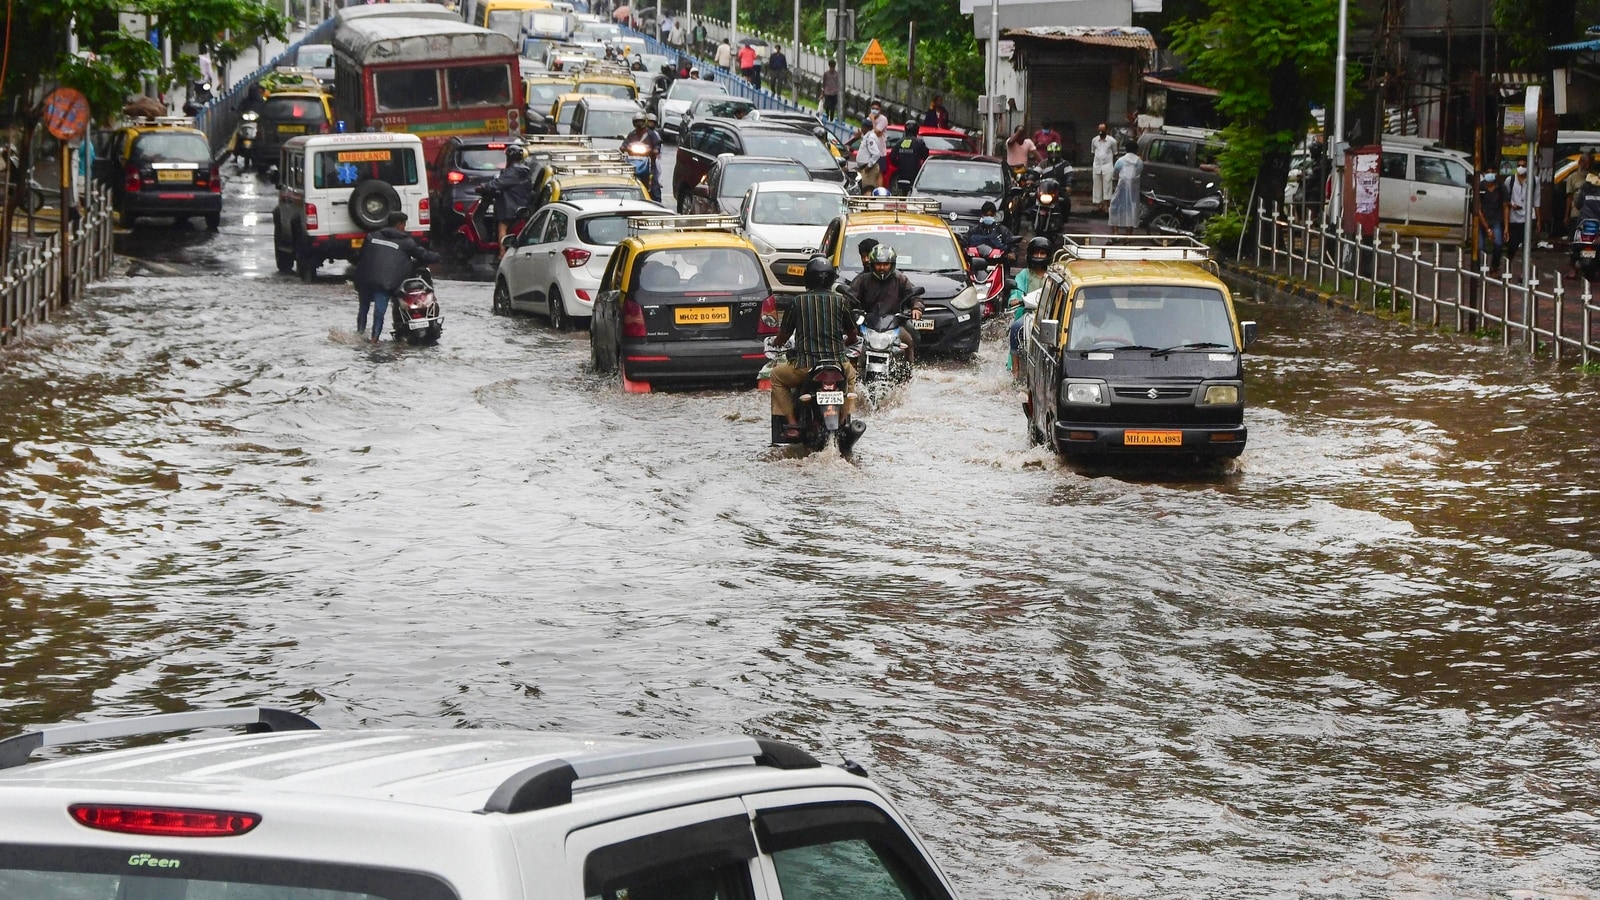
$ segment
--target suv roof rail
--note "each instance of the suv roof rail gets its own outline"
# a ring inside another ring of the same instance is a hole
[[[1160,132],[1169,135],[1202,139],[1217,138],[1219,130],[1192,126],[1161,126]]]
[[[589,135],[533,134],[531,135],[520,135],[520,141],[525,145],[539,145],[543,144],[558,145],[573,145],[574,149],[586,148],[591,146],[592,141]]]
[[[851,196],[846,198],[846,209],[851,212],[876,211],[899,211],[938,216],[940,212],[940,204],[937,199],[929,197],[897,197]]]
[[[660,770],[677,767],[713,764],[738,764],[747,759],[755,765],[787,770],[821,767],[821,763],[809,754],[785,742],[742,736],[713,738],[604,753],[568,759],[554,759],[524,769],[510,776],[495,789],[480,812],[487,813],[519,813],[566,805],[572,801],[574,783],[580,780],[612,776],[660,774]]]
[[[1208,246],[1191,235],[1129,235],[1067,234],[1061,236],[1063,244],[1053,260],[1057,262],[1069,262],[1075,260],[1119,260],[1208,262],[1210,258]]]
[[[628,226],[631,236],[647,232],[692,231],[716,231],[735,230],[740,227],[740,220],[737,216],[716,214],[702,214],[698,215],[680,215],[638,216],[629,218]]]
[[[28,731],[0,740],[0,770],[25,764],[33,752],[40,748],[201,728],[244,725],[249,733],[257,733],[320,729],[315,722],[297,713],[269,707],[235,707],[215,710],[201,710],[140,716],[82,723],[65,723],[46,726],[38,730]]]
[[[186,116],[133,116],[125,118],[128,125],[151,126],[175,125],[194,126],[194,117]]]

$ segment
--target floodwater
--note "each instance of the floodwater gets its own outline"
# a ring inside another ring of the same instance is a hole
[[[330,276],[310,287],[271,273],[268,188],[232,186],[223,234],[155,226],[124,238],[124,249],[161,264],[99,286],[67,316],[0,360],[0,726],[254,702],[290,707],[331,726],[489,726],[674,736],[734,731],[780,735],[827,759],[857,758],[897,796],[966,897],[1593,897],[1600,882],[1596,557],[1595,379],[1486,346],[1301,305],[1243,302],[1263,333],[1248,362],[1250,444],[1243,459],[1221,471],[1070,469],[1027,442],[1018,399],[992,341],[974,365],[929,365],[870,426],[853,459],[787,456],[768,449],[766,395],[752,391],[633,395],[589,372],[586,333],[553,334],[539,319],[491,317],[488,284],[441,281],[447,328],[436,349],[357,340],[352,289]]]

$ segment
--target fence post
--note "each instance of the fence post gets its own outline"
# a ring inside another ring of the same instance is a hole
[[[1580,295],[1582,336],[1581,337],[1581,362],[1586,365],[1590,362],[1591,334],[1591,287],[1587,278],[1581,279],[1583,287]]]
[[[1264,199],[1258,199],[1257,221],[1255,228],[1255,267],[1260,270],[1262,220],[1264,216]]]

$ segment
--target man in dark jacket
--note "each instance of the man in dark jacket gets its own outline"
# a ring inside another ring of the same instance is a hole
[[[485,189],[494,196],[494,213],[497,224],[497,239],[501,245],[500,254],[504,254],[504,242],[512,224],[517,221],[519,212],[528,207],[532,200],[533,188],[533,173],[525,162],[522,148],[515,144],[506,148],[507,164]]]
[[[990,248],[1010,251],[1015,240],[1011,232],[997,220],[997,206],[993,201],[987,200],[981,205],[979,222],[970,228],[963,239],[964,249],[979,248]],[[986,257],[988,252],[980,249],[980,253]]]
[[[842,290],[866,316],[868,322],[886,316],[904,314],[914,321],[923,317],[922,288],[914,286],[904,274],[896,271],[897,254],[893,247],[880,243],[866,254],[866,269]],[[902,326],[900,339],[907,345],[906,358],[908,362],[914,361],[916,343],[914,335]]]
[[[918,135],[920,126],[915,120],[905,122],[903,138],[895,143],[890,151],[890,160],[895,169],[896,194],[907,194],[929,155],[929,149],[926,144]],[[898,189],[902,182],[905,186],[904,190]]]
[[[404,230],[408,219],[406,213],[398,211],[390,214],[387,226],[369,233],[365,239],[353,273],[353,280],[360,302],[357,325],[357,334],[364,332],[370,306],[373,320],[371,341],[379,342],[392,295],[412,272],[418,263],[428,264],[440,262],[440,255],[422,246]]]

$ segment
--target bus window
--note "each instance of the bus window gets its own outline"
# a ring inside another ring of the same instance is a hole
[[[445,70],[451,107],[485,105],[505,106],[511,102],[510,77],[510,68],[501,62],[491,65],[463,66],[451,67]]]
[[[438,108],[440,104],[438,80],[435,69],[399,69],[395,70],[381,70],[374,73],[374,83],[377,111],[389,111]]]

